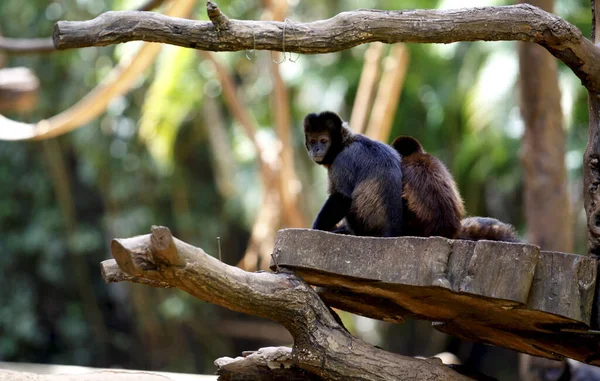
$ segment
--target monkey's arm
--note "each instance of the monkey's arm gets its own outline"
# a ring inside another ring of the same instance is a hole
[[[347,215],[351,205],[351,198],[347,197],[340,193],[332,193],[329,197],[321,209],[313,224],[313,229],[329,231],[333,230],[338,222]]]

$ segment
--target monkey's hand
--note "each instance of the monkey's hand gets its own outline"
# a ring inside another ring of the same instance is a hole
[[[332,231],[340,220],[345,217],[350,209],[352,199],[340,193],[332,193],[329,197],[321,209],[313,224],[313,229],[319,230]]]

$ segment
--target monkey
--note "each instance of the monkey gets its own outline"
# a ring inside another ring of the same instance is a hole
[[[329,189],[329,196],[313,223],[313,229],[363,236],[394,237],[402,235],[403,202],[401,194],[396,190],[402,188],[402,173],[400,165],[400,155],[391,147],[383,143],[372,140],[361,134],[354,134],[335,112],[325,111],[318,114],[312,113],[307,115],[304,120],[305,146],[310,157],[314,162],[325,167],[328,171]],[[343,224],[336,226],[343,219]]]
[[[442,162],[434,156],[426,152],[418,140],[408,136],[400,136],[393,141],[392,146],[401,156],[401,167],[403,175],[403,183],[402,194],[404,205],[404,235],[421,236],[440,236],[453,239],[474,240],[490,240],[510,242],[520,242],[514,227],[510,225],[493,218],[481,217],[474,217],[464,218],[465,212],[463,202],[453,177]]]
[[[392,146],[401,156],[401,167],[403,175],[403,184],[402,193],[404,205],[404,235],[419,236],[440,236],[453,238],[458,234],[465,211],[458,189],[452,176],[442,162],[435,157],[425,152],[419,141],[409,136],[400,136],[393,141]]]

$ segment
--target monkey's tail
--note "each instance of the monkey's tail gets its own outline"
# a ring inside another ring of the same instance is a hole
[[[518,236],[515,229],[512,225],[505,223],[493,218],[483,217],[469,217],[462,220],[460,230],[455,239],[471,240],[473,241],[482,240],[486,240],[510,242],[522,242]]]

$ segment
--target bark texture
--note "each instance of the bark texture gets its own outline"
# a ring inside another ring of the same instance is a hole
[[[258,380],[281,381],[322,381],[323,379],[298,367],[294,362],[292,356],[292,349],[288,347],[266,347],[253,352],[244,353],[242,357],[233,358],[223,357],[216,360],[215,364],[218,368],[217,372],[220,381],[235,381]]]
[[[210,256],[200,249],[173,238],[167,227],[152,227],[152,234],[125,239],[114,239],[111,244],[111,252],[115,259],[102,262],[104,274],[112,274],[109,280],[126,279],[133,281],[144,279],[160,285],[164,283],[181,289],[200,299],[237,311],[270,319],[283,325],[292,335],[294,339],[292,358],[295,364],[302,369],[327,380],[389,380],[408,379],[447,380],[451,381],[469,379],[446,367],[438,361],[414,359],[387,352],[372,346],[350,335],[337,321],[312,288],[293,273],[249,273],[235,267],[229,266]],[[114,260],[126,275],[115,275]]]
[[[587,219],[588,233],[588,253],[595,258],[600,258],[600,144],[600,91],[593,89],[588,89],[589,136],[584,156],[583,170],[584,180],[584,205]],[[595,2],[595,0],[591,0],[592,12],[592,40],[596,45],[600,40],[600,7]],[[592,326],[600,330],[600,299],[596,299],[594,306]],[[596,295],[600,295],[600,285],[597,285]]]
[[[600,194],[599,190],[600,182],[600,89],[588,89],[589,133],[588,141],[584,155],[584,205],[586,213],[588,225],[588,250],[590,254],[600,258]],[[600,39],[598,28],[598,24],[600,24],[600,11],[594,0],[591,0],[593,20],[592,40],[597,44]]]
[[[390,43],[402,42],[425,43],[447,43],[459,41],[489,41],[512,40],[534,42],[541,45],[570,67],[588,89],[600,90],[600,50],[584,37],[579,29],[559,17],[527,4],[512,6],[446,10],[414,10],[398,11],[360,10],[341,13],[330,19],[305,23],[288,22],[227,20],[206,22],[173,18],[157,14],[126,11],[105,13],[90,21],[60,21],[55,24],[53,39],[57,49],[101,46],[136,40],[165,43],[203,50],[219,51],[260,50],[283,51],[309,54],[326,53],[344,50],[362,44],[375,41]],[[214,3],[208,1],[208,6],[214,14]]]

